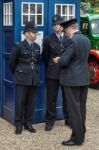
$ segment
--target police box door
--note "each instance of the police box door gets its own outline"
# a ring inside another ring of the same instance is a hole
[[[20,24],[21,30],[20,29],[21,33],[21,39],[19,40],[23,40],[24,39],[23,30],[24,26],[26,23],[26,22],[30,21],[34,21],[38,28],[39,35],[38,36],[36,42],[40,45],[41,49],[41,53],[42,51],[42,43],[44,35],[46,32],[46,27],[44,28],[46,20],[45,22],[44,18],[44,14],[46,14],[45,6],[47,2],[46,0],[38,0],[32,1],[34,0],[30,0],[26,1],[22,1],[21,4],[21,26]],[[35,110],[33,117],[33,121],[36,122],[40,122],[44,121],[45,109],[45,94],[44,77],[44,66],[42,62],[42,61],[41,59],[40,68],[40,77],[39,90],[38,94],[37,99]]]

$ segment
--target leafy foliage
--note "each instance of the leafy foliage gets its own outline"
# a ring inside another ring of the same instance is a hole
[[[95,7],[98,6],[99,6],[99,0],[81,0],[81,2],[88,3],[92,4],[90,5]]]
[[[90,9],[91,8],[95,7],[99,7],[99,0],[81,0],[80,9],[81,7],[81,15],[87,13]]]

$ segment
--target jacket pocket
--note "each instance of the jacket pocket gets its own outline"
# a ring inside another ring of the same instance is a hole
[[[26,85],[30,84],[31,76],[30,71],[29,73],[27,69],[22,69],[24,68],[20,69],[22,68],[18,68],[15,70],[14,77],[15,83],[22,85]]]
[[[16,68],[15,72],[19,72],[20,74],[23,73],[27,74],[28,72],[28,70],[24,68]]]

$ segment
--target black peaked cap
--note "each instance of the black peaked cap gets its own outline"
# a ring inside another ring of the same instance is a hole
[[[73,24],[77,23],[77,19],[73,18],[74,19],[71,19],[61,23],[59,24],[64,28],[66,28]]]

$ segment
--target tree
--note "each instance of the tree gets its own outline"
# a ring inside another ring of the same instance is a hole
[[[95,7],[99,7],[99,0],[81,0],[81,6],[80,4],[81,11],[81,15],[87,13],[90,9],[91,8]]]
[[[90,5],[95,7],[98,6],[99,6],[99,0],[81,0],[81,2],[88,3],[92,4]]]
[[[85,14],[90,10],[91,6],[92,5],[88,2],[81,2],[80,7],[80,11],[81,15]]]

